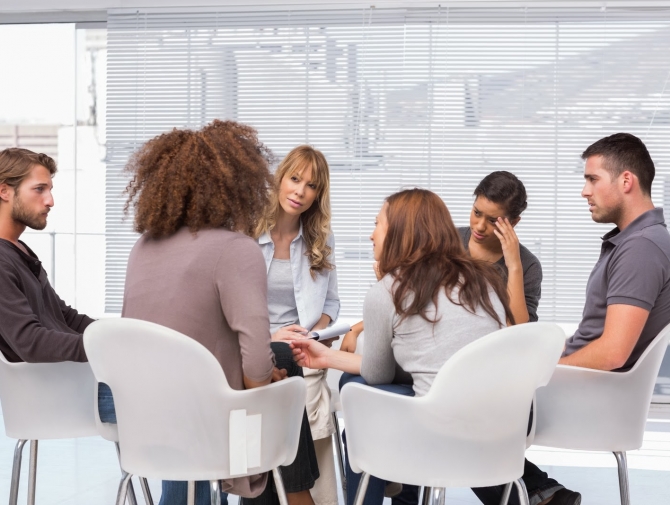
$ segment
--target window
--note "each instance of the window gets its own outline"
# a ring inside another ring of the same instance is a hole
[[[109,168],[107,178],[107,311],[120,310],[126,255],[135,239],[128,221],[120,221],[127,176],[121,172],[131,152],[148,139],[175,126],[197,128],[216,118],[231,118],[255,126],[261,139],[281,157],[297,144],[309,143],[326,153],[332,172],[333,223],[343,316],[360,317],[364,294],[374,279],[368,237],[384,197],[406,186],[422,186],[434,190],[444,198],[457,225],[467,225],[474,187],[482,177],[493,170],[508,170],[518,175],[528,188],[529,206],[517,228],[521,242],[539,257],[545,270],[539,319],[577,323],[582,312],[586,279],[599,254],[600,237],[611,227],[593,223],[580,193],[583,182],[580,153],[596,139],[620,131],[628,131],[644,139],[658,167],[653,196],[657,205],[664,205],[670,157],[666,144],[670,133],[670,91],[664,92],[669,70],[670,11],[598,7],[531,8],[493,7],[321,10],[231,11],[211,9],[110,11],[109,20]]]
[[[50,214],[47,228],[43,231],[27,230],[21,237],[40,258],[52,284],[63,299],[80,311],[96,317],[104,313],[105,210],[104,205],[105,185],[106,29],[79,28],[74,24],[0,25],[0,62],[4,78],[0,80],[0,149],[16,146],[48,154],[57,161],[59,169],[54,179],[54,208]]]

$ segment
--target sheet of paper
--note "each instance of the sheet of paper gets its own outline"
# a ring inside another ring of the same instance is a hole
[[[349,323],[339,322],[335,322],[333,325],[327,328],[310,332],[310,336],[314,337],[318,340],[327,340],[327,339],[342,335],[350,331],[350,327]]]

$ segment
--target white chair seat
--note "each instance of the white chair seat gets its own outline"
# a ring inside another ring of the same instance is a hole
[[[538,390],[536,404],[537,412],[534,445],[569,449],[614,452],[619,468],[621,503],[625,505],[629,504],[628,478],[625,452],[641,447],[655,383],[670,336],[670,324],[662,330],[628,372],[611,372],[559,365],[547,387]]]

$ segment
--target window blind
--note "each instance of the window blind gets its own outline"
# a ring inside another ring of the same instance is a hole
[[[583,309],[586,280],[600,252],[600,237],[612,226],[594,224],[580,192],[583,184],[581,152],[597,139],[623,130],[639,136],[647,145],[658,168],[652,194],[657,207],[670,198],[667,178],[670,162],[670,90],[666,89],[670,70],[670,9],[621,8],[582,3],[580,7],[525,7],[497,2],[495,7],[366,8],[232,11],[221,8],[111,10],[108,17],[108,117],[106,311],[120,312],[127,255],[137,236],[132,231],[132,217],[123,220],[124,190],[129,176],[122,171],[131,153],[147,140],[174,127],[198,128],[216,118],[237,120],[256,127],[263,142],[281,158],[297,144],[308,143],[323,151],[330,163],[334,230],[342,316],[360,318],[363,299],[374,279],[369,235],[383,198],[404,187],[428,187],[445,200],[457,225],[467,225],[475,185],[493,170],[509,170],[523,181],[529,194],[528,208],[517,228],[520,241],[539,257],[544,271],[539,319],[577,323]]]

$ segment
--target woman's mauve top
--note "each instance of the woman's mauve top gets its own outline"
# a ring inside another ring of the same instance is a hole
[[[238,391],[244,389],[243,376],[258,382],[266,380],[271,376],[274,364],[271,343],[267,302],[267,280],[264,258],[255,240],[244,235],[220,228],[201,230],[194,234],[185,227],[172,236],[160,239],[151,239],[144,235],[135,243],[128,262],[122,316],[149,321],[171,328],[195,339],[212,352],[221,365],[230,386]],[[222,490],[248,497],[256,496],[265,488],[266,476],[232,479],[224,483]]]

